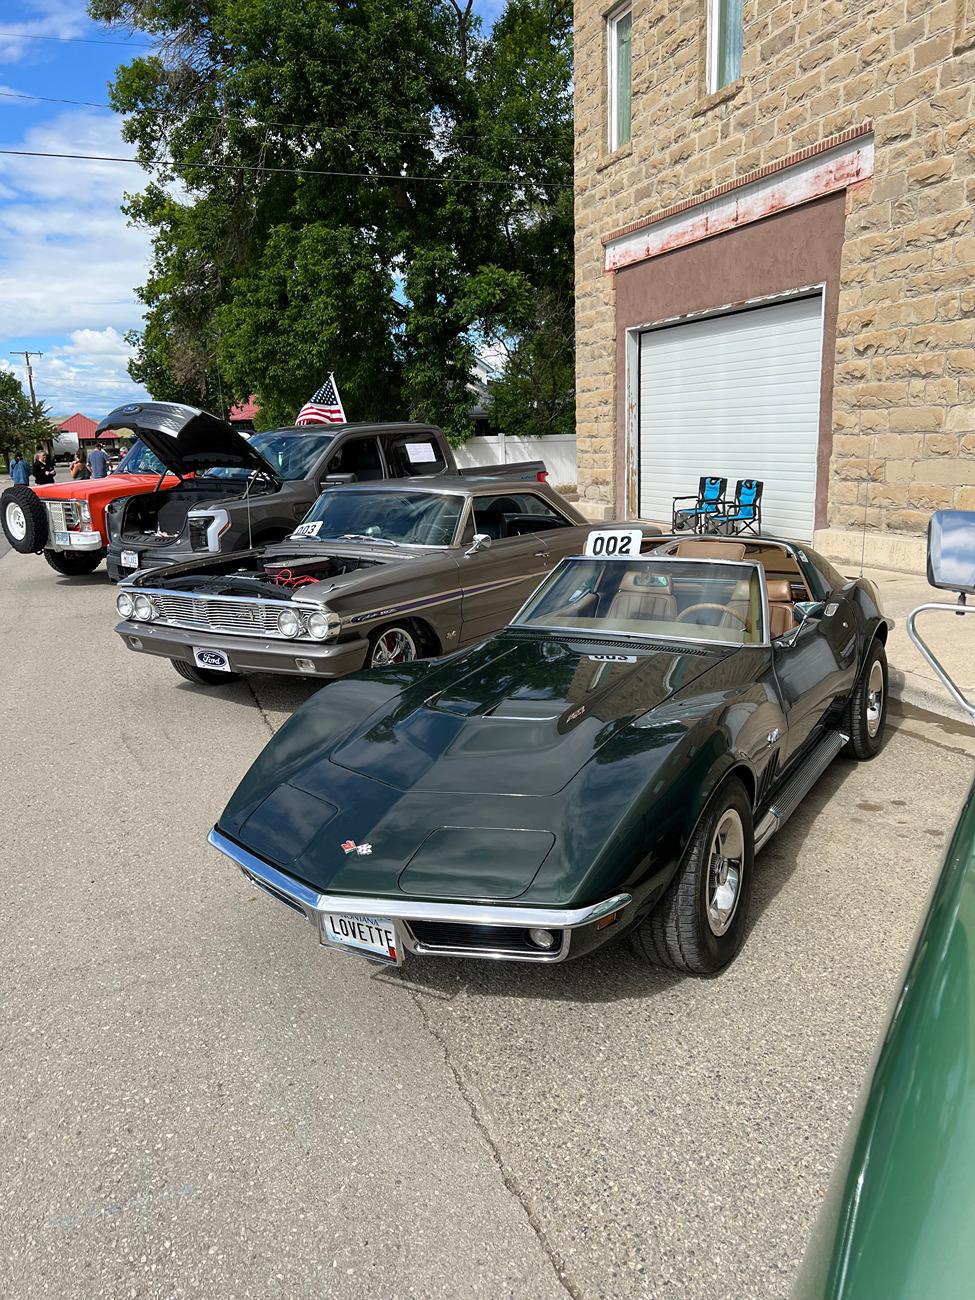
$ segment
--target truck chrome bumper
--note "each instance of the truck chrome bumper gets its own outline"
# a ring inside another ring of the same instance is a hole
[[[235,843],[214,827],[208,835],[208,842],[237,865],[249,881],[306,918],[320,933],[322,918],[330,913],[370,916],[375,914],[401,923],[405,947],[414,954],[552,963],[564,961],[568,955],[572,931],[614,916],[632,902],[630,894],[620,894],[598,903],[573,909],[495,904],[448,902],[438,903],[409,898],[393,898],[321,893],[305,885]],[[410,927],[410,922],[429,922],[457,926],[498,927],[498,946],[465,946],[454,943],[433,943],[419,940]],[[559,947],[550,951],[513,951],[502,946],[504,934],[513,930],[544,929],[559,935]]]
[[[64,537],[68,539],[66,544],[61,541],[55,542],[53,532],[48,545],[48,549],[61,552],[86,551],[94,551],[103,549],[105,544],[100,533],[92,530],[77,530],[57,533],[59,538]]]

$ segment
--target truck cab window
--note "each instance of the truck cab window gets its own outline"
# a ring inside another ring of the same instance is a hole
[[[377,437],[367,437],[350,440],[340,447],[326,468],[326,474],[354,474],[357,481],[370,481],[383,479],[385,475]]]

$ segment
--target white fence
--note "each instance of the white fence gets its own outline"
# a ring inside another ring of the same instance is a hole
[[[512,436],[502,437],[496,436],[474,437],[454,451],[458,464],[462,468],[530,460],[543,460],[549,472],[549,482],[554,486],[575,485],[577,481],[576,438],[572,435],[553,435],[548,437],[528,439]]]

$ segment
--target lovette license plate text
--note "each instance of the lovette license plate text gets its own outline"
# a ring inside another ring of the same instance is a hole
[[[369,916],[338,914],[326,914],[322,920],[322,939],[327,945],[354,949],[377,956],[388,962],[400,962],[402,957],[394,924],[388,919]]]

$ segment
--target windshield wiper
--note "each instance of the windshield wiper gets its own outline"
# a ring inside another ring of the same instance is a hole
[[[360,540],[369,543],[376,543],[396,547],[400,544],[392,539],[358,533],[346,533],[339,536],[341,540]]]

